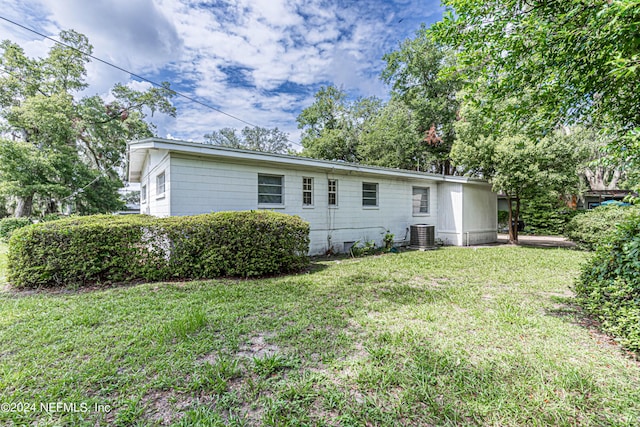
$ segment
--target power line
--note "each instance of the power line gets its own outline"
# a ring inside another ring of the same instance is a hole
[[[167,89],[163,85],[139,75],[121,67],[88,53],[84,52],[77,48],[46,35],[31,28],[25,26],[12,20],[0,15],[0,19],[33,33],[60,45],[64,46],[104,64],[126,73],[136,78],[160,88]],[[190,96],[174,90],[172,89],[168,89],[171,93],[222,114],[252,127],[261,127],[215,107]],[[302,144],[287,139],[288,142],[302,147]]]

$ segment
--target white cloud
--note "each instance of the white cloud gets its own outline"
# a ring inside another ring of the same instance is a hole
[[[162,13],[151,0],[65,0],[41,0],[43,7],[49,11],[49,19],[63,29],[73,29],[87,35],[94,46],[94,54],[102,59],[115,61],[124,68],[136,70],[147,69],[156,69],[166,63],[180,58],[182,42],[171,20]]]
[[[174,88],[237,117],[262,126],[277,127],[291,134],[291,139],[297,141],[300,134],[295,120],[298,113],[313,102],[313,95],[320,85],[331,83],[341,86],[353,96],[385,96],[387,90],[377,77],[384,64],[380,58],[419,27],[419,21],[441,12],[439,5],[430,8],[421,0],[359,0],[207,0],[196,3],[186,0],[6,0],[15,20],[50,34],[72,28],[87,35],[94,46],[94,55],[156,81],[170,79]],[[153,118],[161,135],[200,140],[203,134],[222,127],[245,127],[243,123],[180,98],[174,100],[178,109],[178,119],[160,116]],[[88,67],[89,94],[99,93],[106,94],[115,82],[131,82],[127,74],[94,61]],[[51,44],[34,35],[0,22],[0,37],[19,41],[30,54],[44,55]]]

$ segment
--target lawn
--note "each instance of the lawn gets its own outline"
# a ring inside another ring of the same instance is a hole
[[[77,425],[296,425],[368,426],[415,425],[638,425],[640,421],[640,364],[592,326],[571,303],[570,285],[586,255],[578,251],[513,247],[457,248],[315,263],[310,273],[258,280],[223,280],[180,283],[155,283],[90,291],[0,292],[0,424]]]

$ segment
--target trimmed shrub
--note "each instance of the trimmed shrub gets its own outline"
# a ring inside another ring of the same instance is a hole
[[[18,287],[58,286],[63,285],[81,285],[92,282],[121,281],[133,280],[146,277],[144,269],[149,264],[144,257],[147,248],[142,244],[145,225],[154,223],[151,217],[126,218],[107,215],[69,218],[56,221],[40,223],[17,231],[13,234],[9,242],[8,261],[8,281]]]
[[[169,261],[169,269],[171,274],[178,277],[214,277],[223,275],[236,276],[258,276],[300,270],[308,266],[309,225],[298,217],[266,211],[245,211],[241,212],[221,212],[190,217],[173,217],[160,220],[164,235],[161,240],[171,243],[171,255]]]
[[[589,250],[595,250],[598,245],[605,242],[612,237],[616,230],[617,225],[623,222],[634,213],[638,211],[637,207],[631,206],[600,206],[585,212],[573,218],[571,222],[567,225],[565,236],[577,243],[579,247]]]
[[[0,220],[0,240],[6,241],[10,238],[12,233],[16,230],[27,226],[33,223],[31,219],[23,217],[18,218],[14,217],[8,217]]]
[[[259,276],[300,270],[308,266],[309,224],[297,217],[266,211],[248,211],[244,212],[223,212],[187,217],[158,218],[141,215],[124,216],[104,215],[70,218],[38,224],[18,231],[10,238],[8,258],[8,279],[15,287],[78,286],[94,283],[128,282],[140,280],[190,279],[226,276]]]
[[[574,287],[578,302],[589,312],[596,316],[602,323],[603,329],[615,336],[622,345],[633,351],[640,352],[640,213],[635,209],[632,214],[621,224],[608,242],[599,246],[593,258],[584,266],[580,276]]]

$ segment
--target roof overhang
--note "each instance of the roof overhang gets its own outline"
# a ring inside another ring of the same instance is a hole
[[[254,151],[184,141],[155,138],[149,138],[143,140],[133,141],[128,144],[128,174],[129,182],[136,183],[140,182],[145,159],[150,150],[165,150],[169,152],[189,156],[206,157],[214,159],[262,165],[275,166],[293,169],[315,170],[332,173],[368,175],[400,179],[425,179],[442,182],[463,183],[483,185],[489,185],[486,181],[467,177],[434,174],[423,172],[363,165],[345,162],[324,160],[295,156]]]

